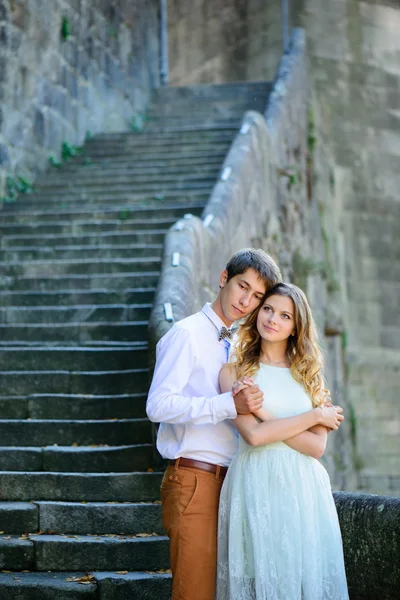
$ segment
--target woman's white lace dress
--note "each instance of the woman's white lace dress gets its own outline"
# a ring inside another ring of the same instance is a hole
[[[222,488],[219,513],[217,589],[216,600],[348,600],[348,596],[340,530],[327,472],[319,461],[292,449],[283,442],[256,447],[249,446],[240,437],[239,449],[230,467]],[[261,364],[255,380],[264,392],[264,407],[277,417],[292,416],[310,410],[313,406],[302,385],[294,380],[289,370]]]

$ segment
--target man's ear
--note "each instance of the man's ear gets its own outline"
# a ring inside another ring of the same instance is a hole
[[[221,290],[225,285],[227,281],[228,275],[228,273],[226,269],[220,273],[219,286]]]

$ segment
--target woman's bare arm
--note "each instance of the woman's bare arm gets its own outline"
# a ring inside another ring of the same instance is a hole
[[[302,453],[319,459],[323,454],[325,452],[327,440],[327,431],[326,427],[317,425],[305,431],[283,441],[290,447]],[[252,413],[261,421],[266,421],[274,418],[272,414],[264,408]]]

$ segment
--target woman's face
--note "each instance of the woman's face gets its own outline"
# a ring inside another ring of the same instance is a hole
[[[295,332],[294,309],[294,304],[291,298],[279,295],[273,295],[267,298],[260,310],[257,319],[257,328],[260,335],[264,340],[271,342],[280,342],[288,339],[291,334]]]

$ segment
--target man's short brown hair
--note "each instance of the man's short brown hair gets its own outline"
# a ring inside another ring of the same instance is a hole
[[[282,276],[279,268],[270,255],[269,255],[261,249],[245,248],[240,250],[231,257],[226,266],[227,276],[227,281],[236,276],[244,273],[247,269],[251,268],[258,273],[260,277],[267,285],[267,290],[274,285],[282,281]]]

